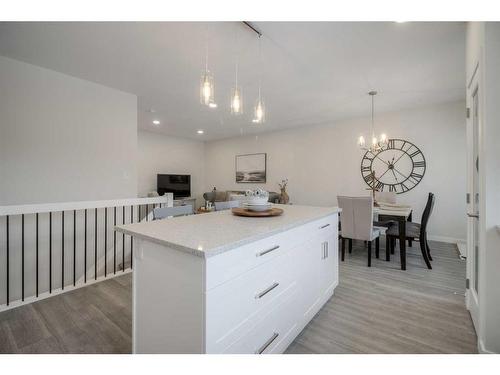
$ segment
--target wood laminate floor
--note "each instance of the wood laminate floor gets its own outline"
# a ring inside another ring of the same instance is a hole
[[[346,260],[340,264],[340,283],[334,295],[290,346],[286,353],[477,353],[476,335],[464,303],[465,262],[459,259],[455,245],[436,242],[430,242],[433,258],[433,270],[426,270],[420,254],[418,243],[408,249],[407,271],[400,271],[397,252],[390,262],[374,259],[371,268],[366,267],[366,250],[362,242],[355,242],[352,254],[346,254]],[[0,313],[0,353],[131,353],[131,273],[119,277],[11,310]]]

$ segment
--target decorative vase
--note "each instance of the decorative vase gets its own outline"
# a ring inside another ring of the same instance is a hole
[[[283,204],[288,204],[290,199],[289,196],[286,191],[286,188],[281,188],[280,203]]]

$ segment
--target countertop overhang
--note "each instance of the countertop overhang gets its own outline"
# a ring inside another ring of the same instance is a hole
[[[290,205],[274,205],[285,210],[281,216],[256,218],[235,216],[230,210],[194,215],[184,216],[168,219],[116,226],[115,230],[135,237],[147,240],[174,249],[192,254],[196,256],[207,258],[279,233],[328,216],[342,211],[337,207],[321,207]]]

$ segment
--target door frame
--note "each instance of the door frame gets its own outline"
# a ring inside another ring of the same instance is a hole
[[[483,131],[482,128],[482,90],[480,76],[481,67],[479,62],[477,62],[474,72],[467,86],[466,95],[466,104],[469,114],[466,119],[467,155],[466,167],[467,171],[467,192],[469,199],[466,205],[467,213],[472,213],[474,196],[473,195],[473,170],[475,162],[474,159],[474,122],[474,109],[473,97],[476,92],[478,96],[477,110],[478,116],[477,128],[478,133],[477,140],[477,152],[479,156],[479,163],[481,166],[482,144],[481,140]],[[478,251],[480,255],[481,243],[481,224],[482,220],[481,215],[483,213],[481,209],[482,196],[481,191],[482,182],[480,176],[478,176],[479,210],[479,219],[467,216],[467,252],[466,269],[467,285],[471,287],[466,288],[466,306],[470,313],[476,332],[479,337],[480,325],[480,313],[479,306],[480,300],[479,296],[480,292],[476,294],[472,285],[474,276],[473,269],[475,260],[473,256],[474,236],[474,220],[478,220],[477,225],[479,226]],[[478,264],[478,270],[482,267]]]

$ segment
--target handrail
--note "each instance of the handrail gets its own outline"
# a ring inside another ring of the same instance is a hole
[[[5,262],[0,262],[0,277],[6,281],[0,292],[0,311],[4,310],[83,286],[92,280],[97,281],[116,276],[133,269],[133,238],[123,233],[119,234],[114,230],[115,226],[151,220],[153,209],[160,207],[171,207],[173,203],[173,193],[168,193],[161,197],[69,202],[23,205],[0,206],[0,248],[5,249]]]
[[[18,205],[12,205],[0,206],[0,216],[15,215],[27,214],[44,213],[63,211],[103,208],[109,207],[108,208],[125,206],[138,205],[153,204],[166,203],[173,198],[171,193],[167,193],[163,196],[147,198],[135,198],[112,200],[88,201],[63,202],[59,203],[34,204]]]

